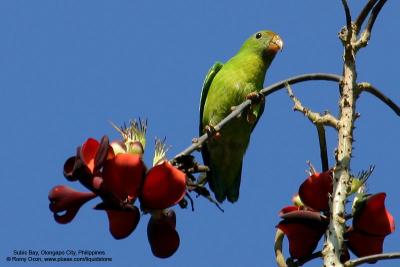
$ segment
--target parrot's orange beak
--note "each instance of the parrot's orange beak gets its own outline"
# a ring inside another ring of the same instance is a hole
[[[280,36],[278,35],[274,35],[274,36],[270,42],[268,47],[267,49],[272,52],[275,53],[276,53],[282,50],[283,48],[283,42]]]

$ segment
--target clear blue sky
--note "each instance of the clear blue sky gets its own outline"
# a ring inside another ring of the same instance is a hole
[[[64,226],[55,223],[48,209],[47,193],[56,184],[67,184],[78,189],[83,187],[67,182],[62,175],[63,161],[75,152],[75,147],[90,137],[100,138],[104,133],[115,139],[119,135],[109,126],[108,119],[120,125],[131,118],[144,117],[149,119],[148,147],[145,157],[149,165],[152,157],[154,136],[165,137],[172,146],[169,154],[170,158],[190,144],[198,129],[198,105],[202,81],[209,67],[217,60],[225,61],[235,54],[244,40],[259,29],[270,29],[279,33],[285,42],[284,51],[277,56],[267,75],[266,85],[293,75],[310,72],[328,72],[341,73],[342,48],[336,34],[345,22],[340,1],[234,1],[225,0],[183,1],[93,1],[35,1],[5,0],[0,2],[0,104],[2,152],[0,156],[1,222],[0,265],[7,265],[4,259],[15,249],[101,249],[114,259],[112,264],[99,264],[106,266],[233,266],[274,266],[273,241],[280,208],[291,203],[290,199],[305,177],[306,161],[310,160],[319,167],[319,152],[315,129],[303,116],[291,110],[292,104],[284,91],[271,95],[267,101],[266,111],[253,136],[244,161],[240,200],[235,205],[224,203],[225,214],[203,199],[196,199],[194,212],[177,208],[177,228],[181,237],[181,246],[174,256],[164,261],[152,256],[146,234],[147,217],[143,217],[136,231],[126,239],[116,242],[109,233],[105,212],[91,210],[97,199],[84,206],[73,222]],[[389,108],[369,95],[362,95],[358,103],[358,110],[362,116],[357,122],[356,139],[352,168],[355,173],[371,164],[376,164],[376,170],[369,182],[370,192],[387,192],[387,206],[400,224],[399,172],[400,120]],[[358,57],[358,80],[371,82],[400,104],[398,35],[400,1],[388,1],[377,21],[370,44]],[[338,91],[336,85],[325,82],[311,82],[292,87],[304,104],[320,111],[328,109],[337,114]],[[400,251],[400,238],[398,230],[386,239],[385,251]],[[329,130],[329,154],[331,163],[336,140],[333,130]],[[354,14],[365,1],[349,1]],[[400,266],[398,261],[380,263],[375,266]],[[316,260],[308,266],[321,266]]]

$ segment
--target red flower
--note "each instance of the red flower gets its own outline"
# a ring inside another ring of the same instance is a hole
[[[83,161],[92,173],[93,173],[95,166],[95,158],[98,150],[100,146],[100,143],[96,140],[92,138],[90,138],[81,146],[80,156]]]
[[[94,208],[105,210],[109,220],[109,229],[113,237],[117,239],[121,239],[130,235],[136,227],[140,219],[140,213],[137,207],[132,205],[128,208],[123,207],[124,204],[132,204],[138,195],[146,169],[139,155],[134,155],[125,153],[116,155],[109,143],[108,137],[104,136],[100,142],[92,138],[87,139],[77,150],[76,156],[68,158],[64,165],[64,175],[68,180],[73,181],[79,180],[85,186],[94,192],[84,193],[75,191],[65,186],[60,186],[53,188],[49,195],[50,202],[50,208],[54,213],[55,220],[60,223],[66,223],[71,221],[74,217],[82,204],[98,195],[106,202],[101,203]],[[66,211],[65,215],[58,215],[62,211]]]
[[[74,176],[73,174],[76,160],[76,156],[72,156],[65,161],[63,169],[63,173],[66,178],[70,181],[74,181],[78,180],[78,177]]]
[[[140,219],[140,213],[137,207],[132,210],[128,210],[106,209],[109,222],[109,230],[112,236],[116,239],[122,239],[128,237],[135,229]]]
[[[163,161],[162,163],[153,167],[147,174],[144,182],[142,191],[141,202],[144,207],[148,209],[165,209],[174,205],[180,202],[184,196],[186,192],[186,177],[185,173],[174,167],[171,163],[167,161]]]
[[[93,192],[87,193],[83,193],[75,191],[65,186],[58,186],[52,189],[49,195],[50,202],[50,209],[54,214],[55,220],[61,223],[66,223],[71,221],[77,213],[81,205],[87,201],[98,196],[104,201],[97,205],[95,209],[105,210],[108,216],[110,232],[115,239],[121,239],[130,235],[136,227],[140,219],[140,213],[138,208],[133,205],[135,200],[139,194],[143,181],[146,172],[146,168],[141,158],[144,151],[145,136],[146,128],[146,122],[140,122],[132,121],[129,128],[124,127],[120,128],[116,127],[123,137],[125,142],[114,142],[111,147],[108,137],[104,136],[100,142],[90,137],[78,148],[75,156],[68,158],[64,164],[64,176],[70,181],[77,181]],[[66,212],[61,216],[59,212]]]
[[[378,193],[368,197],[358,210],[354,215],[353,224],[354,228],[361,231],[374,235],[383,235],[385,236],[391,233],[395,230],[395,225],[393,216],[390,213],[385,207],[385,203],[386,193]]]
[[[299,195],[302,201],[306,206],[319,211],[329,211],[329,195],[332,194],[333,187],[332,180],[332,171],[330,170],[322,173],[315,173],[308,177],[301,185],[299,189]]]
[[[346,234],[347,240],[347,245],[349,248],[356,256],[361,257],[376,254],[382,253],[383,249],[383,244],[385,236],[379,236],[369,235],[362,232],[358,231],[353,228],[349,228]]]
[[[134,200],[138,196],[140,187],[142,185],[142,181],[146,171],[146,168],[140,156],[126,153],[122,154],[119,154],[107,160],[104,165],[103,170],[103,183],[102,188],[107,191],[111,192],[117,197],[121,200],[129,199]]]
[[[279,213],[280,216],[282,216],[286,214],[291,212],[296,211],[304,210],[304,207],[300,206],[287,206],[283,208],[282,208],[280,212]]]
[[[100,176],[100,171],[103,166],[104,162],[113,155],[113,151],[111,147],[107,136],[103,136],[100,143],[96,140],[92,138],[87,139],[87,140],[82,146],[77,148],[77,152],[75,156],[68,158],[64,164],[64,175],[68,180],[73,181],[79,180],[82,184],[88,187],[92,187],[92,179],[96,176]]]
[[[176,218],[174,210],[170,210],[165,213],[162,213],[159,218],[152,216],[148,222],[147,231],[148,240],[152,251],[153,255],[160,258],[167,258],[173,255],[177,250],[179,246],[180,240],[179,235],[175,229],[176,225]]]
[[[353,227],[349,229],[346,234],[348,242],[348,246],[355,255],[359,257],[382,253],[384,238],[395,230],[395,223],[393,217],[385,207],[385,203],[386,193],[377,193],[379,194],[372,195],[366,198],[360,203],[359,203],[353,218]]]
[[[54,219],[59,223],[64,224],[68,223],[73,220],[82,205],[89,201],[97,196],[92,192],[80,192],[73,189],[67,186],[60,185],[54,187],[49,193],[48,197],[50,201],[49,209],[54,213]],[[65,212],[65,215],[59,215],[60,212]]]
[[[292,258],[297,259],[301,259],[312,254],[318,244],[319,241],[323,235],[328,225],[328,222],[319,212],[307,210],[303,210],[299,207],[293,206],[289,206],[281,209],[280,215],[283,220],[276,226],[285,233],[289,241],[289,252]]]
[[[329,222],[325,217],[321,216],[321,211],[329,211],[329,196],[332,192],[332,170],[321,173],[315,173],[308,177],[300,186],[298,195],[305,206],[289,206],[282,209],[279,214],[283,220],[276,226],[285,233],[289,241],[289,252],[292,258],[297,259],[302,259],[312,254],[326,230]]]

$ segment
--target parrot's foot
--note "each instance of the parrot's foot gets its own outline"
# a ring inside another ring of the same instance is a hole
[[[258,92],[251,92],[253,93],[249,93],[246,97],[246,99],[251,100],[251,104],[247,113],[247,114],[246,118],[248,123],[253,124],[257,121],[257,117],[254,113],[253,111],[255,107],[261,103],[264,103],[265,99],[265,96],[262,94]]]
[[[258,117],[251,112],[248,112],[247,115],[246,119],[249,124],[254,124],[256,122],[257,118]]]
[[[210,125],[206,125],[205,128],[205,130],[206,132],[209,137],[215,139],[219,139],[221,135],[220,136],[220,132],[216,131],[214,127]]]
[[[252,104],[257,104],[261,103],[265,101],[265,96],[262,94],[258,92],[253,92],[249,93],[246,97],[246,99],[248,99],[252,101]]]

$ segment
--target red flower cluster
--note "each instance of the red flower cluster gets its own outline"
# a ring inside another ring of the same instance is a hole
[[[385,207],[385,203],[386,193],[379,193],[373,195],[367,196],[359,203],[353,218],[353,226],[349,228],[346,234],[348,247],[353,253],[359,257],[382,253],[384,238],[395,230],[395,223],[393,217]]]
[[[299,189],[298,195],[301,201],[300,206],[290,206],[283,208],[280,212],[280,216],[283,220],[276,226],[288,236],[289,244],[289,252],[292,258],[300,260],[304,259],[311,255],[316,248],[319,241],[326,231],[329,224],[329,196],[332,192],[333,188],[332,179],[332,171],[328,171],[323,173],[315,173],[309,176],[301,185]],[[352,226],[347,228],[345,235],[347,247],[358,257],[366,256],[374,254],[382,253],[384,238],[395,230],[395,226],[393,217],[385,207],[384,202],[386,195],[385,193],[380,193],[373,195],[363,195],[356,205],[354,210]],[[342,257],[343,262],[349,258],[348,251],[344,251]]]
[[[181,201],[186,194],[186,175],[166,160],[163,160],[148,171],[142,159],[143,147],[140,142],[133,145],[136,149],[127,149],[124,143],[118,142],[110,144],[106,135],[100,141],[90,138],[81,146],[77,148],[77,154],[66,161],[64,165],[64,176],[70,181],[78,181],[92,192],[79,192],[63,185],[56,186],[49,192],[50,208],[56,221],[63,224],[71,222],[83,204],[99,195],[103,202],[97,205],[95,209],[106,211],[109,223],[109,231],[115,239],[126,238],[134,231],[140,219],[139,209],[134,204],[137,198],[140,202],[142,211],[153,214],[148,225],[148,237],[151,248],[154,255],[163,258],[171,256],[179,246],[179,236],[175,229],[176,220],[174,211],[168,209]]]

